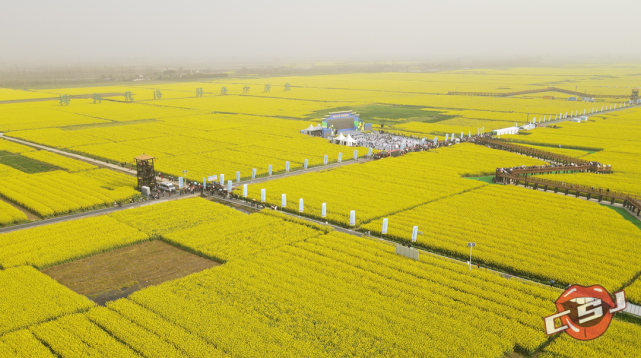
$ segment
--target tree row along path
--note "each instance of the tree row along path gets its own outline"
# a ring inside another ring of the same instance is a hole
[[[34,98],[26,99],[8,100],[0,101],[0,104],[21,103],[32,102],[55,101],[61,99],[58,97],[45,97],[43,98]],[[69,95],[68,98],[71,99],[86,99],[93,98],[94,94],[83,94],[81,95]],[[124,93],[97,93],[102,97],[100,98],[111,97],[124,96]]]
[[[607,189],[539,178],[534,175],[539,174],[574,173],[585,173],[608,174],[612,173],[612,166],[582,159],[519,145],[502,140],[485,137],[479,137],[475,142],[481,145],[485,145],[491,148],[517,153],[534,157],[544,160],[559,163],[559,165],[541,166],[522,168],[497,168],[494,181],[498,183],[508,183],[516,185],[531,186],[536,190],[541,188],[545,191],[552,190],[556,193],[561,192],[566,195],[573,194],[578,198],[583,193],[589,201],[593,196],[600,202],[608,199],[613,206],[616,200],[621,201],[624,208],[629,210],[638,217],[641,216],[641,197],[630,193],[611,191]]]

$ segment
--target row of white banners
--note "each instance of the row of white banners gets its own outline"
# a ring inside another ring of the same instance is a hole
[[[218,181],[218,175],[212,175],[207,177],[203,177],[203,185],[206,189],[208,181],[210,183]],[[186,183],[186,178],[179,177],[179,188],[183,188]],[[256,168],[252,168],[252,179],[256,179],[257,170]],[[240,182],[241,177],[240,175],[240,171],[236,171],[236,182]],[[272,176],[273,170],[273,166],[270,164],[268,167],[268,174]],[[225,184],[224,178],[224,174],[220,174],[220,184],[223,185]],[[290,162],[286,160],[286,172],[290,172]],[[358,160],[358,150],[354,150],[354,160]],[[328,155],[324,155],[324,165],[328,165]],[[308,159],[304,159],[304,169],[308,169]],[[342,152],[338,154],[338,163],[342,162]],[[368,148],[368,156],[371,156],[373,152],[373,148]],[[231,190],[231,180],[227,182],[229,190]]]

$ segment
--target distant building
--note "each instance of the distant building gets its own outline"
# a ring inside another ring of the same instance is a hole
[[[492,134],[497,136],[509,134],[518,134],[520,128],[517,126],[514,127],[509,127],[500,129],[492,130]]]

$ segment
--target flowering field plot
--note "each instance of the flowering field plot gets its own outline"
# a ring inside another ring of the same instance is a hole
[[[134,327],[137,325],[146,330],[152,335],[157,335],[183,352],[188,356],[196,358],[203,357],[221,357],[227,355],[213,344],[207,342],[203,339],[180,326],[172,323],[168,321],[161,316],[127,299],[120,300],[108,303],[108,308],[113,312],[123,317],[122,321],[130,320],[132,322],[127,324]],[[125,340],[129,341],[128,337],[125,336]]]
[[[20,131],[11,132],[9,136],[16,138],[35,143],[57,148],[66,148],[74,146],[79,146],[103,143],[109,143],[108,140],[98,138],[74,131],[68,131],[57,128],[49,128],[45,129],[40,129]]]
[[[115,190],[121,187],[133,187],[137,185],[137,181],[136,177],[127,175],[108,169],[98,169],[96,170],[79,172],[75,174],[77,177],[84,178],[80,180],[89,180],[98,182],[100,187]]]
[[[113,310],[101,307],[96,307],[84,315],[96,326],[118,340],[125,343],[129,347],[146,357],[159,357],[163,356],[180,357],[220,357],[225,355],[214,346],[205,342],[196,335],[190,334],[179,327],[158,319],[152,314],[148,314],[144,309],[141,316],[132,317],[133,321],[128,316],[120,314]],[[152,323],[157,324],[152,327]]]
[[[638,120],[641,113],[641,109],[635,107],[624,111],[590,116],[587,123],[564,122],[558,125],[562,128],[540,128],[526,136],[504,136],[511,140],[532,144],[555,146],[561,145],[566,148],[574,148],[592,150],[606,149],[621,145],[627,145],[635,143],[641,135],[641,125]]]
[[[133,166],[134,158],[142,154],[148,154],[153,153],[154,158],[169,158],[173,156],[170,152],[168,154],[169,148],[163,148],[165,151],[150,151],[149,148],[139,147],[133,146],[128,143],[104,143],[102,144],[77,146],[69,148],[71,151],[94,158],[102,158],[99,160],[108,160],[112,162],[125,163],[129,166]]]
[[[388,236],[406,241],[411,240],[412,227],[417,224],[424,235],[418,235],[418,245],[464,258],[469,256],[468,242],[473,241],[478,244],[473,254],[473,262],[479,262],[508,271],[546,281],[553,278],[557,283],[567,284],[574,283],[588,285],[598,282],[613,293],[636,276],[641,265],[641,249],[637,244],[641,237],[641,231],[614,211],[594,203],[558,195],[544,195],[527,189],[508,186],[491,185],[456,196],[444,199],[389,216]],[[362,227],[375,232],[380,232],[382,223],[381,218]]]
[[[34,103],[26,103],[2,104],[0,115],[0,132],[15,131],[32,129],[49,128],[65,126],[104,123],[109,123],[106,120],[67,112],[60,110],[60,106],[53,102],[38,102]]]
[[[85,162],[73,159],[57,154],[43,150],[36,151],[31,151],[20,154],[25,157],[51,164],[55,166],[66,170],[70,172],[75,172],[94,169],[98,169],[95,165],[89,164]]]
[[[561,335],[550,344],[543,351],[538,357],[545,358],[583,357],[588,358],[610,357],[615,358],[619,358],[636,357],[641,355],[641,343],[638,338],[641,336],[641,328],[638,324],[630,323],[618,320],[613,320],[609,327],[607,332],[600,338],[589,341],[582,341],[576,340],[565,334]]]
[[[184,230],[196,226],[206,224],[213,221],[221,221],[246,216],[240,212],[223,205],[218,204],[201,198],[193,198],[150,205],[130,210],[125,210],[108,215],[112,218],[138,229],[151,236],[163,235],[178,230]]]
[[[368,154],[368,148],[348,148],[331,144],[324,140],[317,138],[303,137],[293,139],[289,138],[269,141],[246,142],[238,145],[228,144],[229,148],[216,150],[214,145],[208,148],[211,150],[196,155],[184,154],[162,158],[156,163],[156,167],[159,172],[176,176],[181,176],[183,170],[187,170],[187,178],[194,181],[201,181],[205,176],[224,174],[226,181],[230,179],[236,181],[236,172],[240,170],[242,180],[251,178],[252,170],[256,169],[257,176],[263,176],[269,174],[269,165],[272,165],[272,173],[283,172],[286,168],[286,162],[290,161],[290,170],[304,167],[303,163],[307,158],[309,167],[323,164],[324,155],[328,155],[328,163],[335,163],[338,159],[338,153],[342,153],[342,161],[352,160],[354,150],[358,150],[360,158]],[[193,151],[203,150],[205,147],[194,147]],[[177,151],[183,150],[177,146]]]
[[[428,152],[414,153],[398,158],[345,167],[267,182],[248,186],[248,197],[259,201],[261,189],[266,189],[267,202],[273,205],[281,206],[282,194],[286,194],[288,210],[297,212],[299,199],[303,198],[305,215],[320,218],[322,203],[326,203],[327,215],[326,220],[342,224],[349,224],[349,212],[355,209],[357,226],[379,217],[411,208],[431,201],[474,189],[486,184],[458,178],[465,175],[486,175],[495,173],[495,168],[502,165],[535,164],[543,164],[540,161],[510,153],[493,150],[480,146],[469,144],[463,144]],[[243,188],[237,188],[237,193]]]
[[[637,305],[641,305],[641,280],[637,279],[630,285],[626,287],[625,288],[626,297],[628,300],[628,302],[631,302]]]
[[[37,92],[33,91],[20,90],[5,88],[0,88],[0,101],[8,101],[17,100],[30,99],[48,97],[52,96],[43,95]]]
[[[0,142],[0,151],[2,151],[10,153],[19,154],[31,151],[35,151],[36,150],[32,147],[12,142],[3,138]]]
[[[217,96],[189,99],[162,100],[162,105],[171,108],[187,108],[204,111],[247,114],[277,117],[298,118],[302,119],[313,112],[324,109],[352,105],[352,103],[346,102],[330,102],[299,100],[294,100],[239,95],[237,96]]]
[[[7,178],[22,175],[25,173],[21,171],[13,168],[9,166],[2,164],[0,164],[0,174],[3,178]]]
[[[10,225],[13,224],[17,224],[28,220],[26,215],[21,211],[15,208],[11,205],[0,200],[0,226]]]
[[[24,174],[11,176],[5,180],[4,185],[0,186],[0,195],[17,204],[35,213],[43,218],[86,210],[90,210],[111,205],[115,202],[126,201],[140,194],[131,185],[118,187],[110,189],[105,188],[98,178],[80,177],[74,174],[61,171],[54,171],[38,174]]]
[[[230,215],[234,210],[225,207],[228,216],[219,215],[208,223],[162,235],[165,240],[176,245],[217,261],[227,261],[240,259],[285,245],[319,236],[324,232],[300,224],[287,221],[268,215],[246,215],[242,214]]]
[[[281,217],[270,213],[247,215],[229,207],[199,198],[195,198],[147,206],[108,215],[114,219],[134,227],[153,237],[159,238],[187,250],[218,261],[226,261],[239,258],[323,234],[330,229],[298,221],[289,217]]]
[[[150,239],[148,235],[140,231],[107,216],[99,216],[91,218],[70,221],[0,234],[0,267],[4,269],[22,265],[31,265],[39,269],[43,269],[52,266]]]
[[[34,326],[30,328],[30,332],[42,342],[46,344],[52,352],[61,357],[88,357],[92,356],[117,357],[142,357],[129,347],[105,331],[88,319],[85,315],[79,314],[73,314],[51,321]]]
[[[41,342],[27,329],[23,329],[0,336],[0,351],[8,357],[23,357],[46,358],[56,358],[57,356],[52,353],[50,349]]]
[[[0,320],[0,335],[66,314],[85,310],[95,305],[85,297],[77,294],[29,266],[23,266],[0,271],[0,309],[3,314]]]
[[[93,117],[105,120],[119,122],[169,118],[192,115],[202,114],[206,112],[186,107],[178,108],[174,106],[159,105],[155,103],[141,103],[135,102],[127,103],[108,101],[104,101],[100,104],[93,104],[91,99],[77,100],[74,105],[64,106],[60,106],[60,111],[70,113],[74,113],[90,117]]]
[[[507,281],[497,275],[476,270],[469,274],[466,266],[439,258],[429,257],[417,262],[394,255],[393,247],[364,239],[334,233],[299,242],[260,254],[249,260],[240,260],[176,281],[135,293],[130,300],[157,314],[169,322],[203,338],[229,354],[250,357],[278,356],[283,357],[313,356],[318,357],[357,356],[424,356],[499,357],[516,348],[531,352],[547,339],[541,329],[541,317],[554,307],[551,302],[559,293],[545,287],[513,280]],[[409,331],[413,341],[421,344],[406,344]],[[127,313],[129,304],[118,311]]]

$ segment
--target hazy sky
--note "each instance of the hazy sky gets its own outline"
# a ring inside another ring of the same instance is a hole
[[[0,6],[0,62],[27,60],[46,61],[99,61],[137,59],[150,60],[220,60],[239,59],[253,61],[272,59],[283,61],[300,59],[423,60],[463,57],[500,57],[531,56],[554,57],[604,55],[641,55],[640,36],[641,1],[577,1],[517,0],[469,1],[461,0],[421,1],[394,0],[386,1],[277,1],[232,0],[224,1],[119,1],[20,0],[3,2]]]

